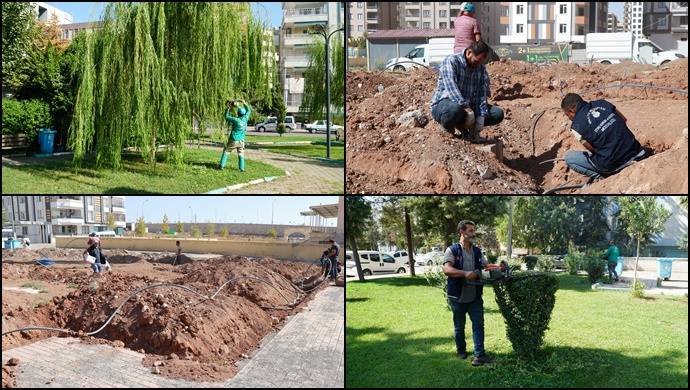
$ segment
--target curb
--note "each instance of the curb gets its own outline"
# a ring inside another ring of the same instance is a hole
[[[204,193],[205,194],[220,194],[229,191],[240,189],[246,186],[258,184],[271,181],[280,178],[284,176],[269,176],[271,177],[266,177],[254,180],[246,183],[242,183],[225,187],[220,188]],[[285,176],[291,176],[291,174],[287,171],[285,171]]]

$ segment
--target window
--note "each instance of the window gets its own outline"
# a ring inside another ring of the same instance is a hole
[[[22,235],[26,235],[30,234],[28,232],[28,227],[22,227]]]
[[[431,23],[429,22],[424,22],[423,24],[423,28],[426,29],[430,29],[431,27]]]
[[[562,33],[567,33],[567,25],[565,24],[560,24],[559,27],[559,32]]]
[[[429,10],[424,10],[423,12],[423,16],[424,18],[428,18],[431,17],[431,11]]]
[[[521,15],[524,14],[524,6],[522,5],[517,5],[516,8],[516,13],[517,15]]]
[[[439,10],[439,17],[447,17],[447,11],[445,10]]]
[[[385,263],[395,263],[395,261],[390,255],[384,254],[382,256],[384,264]]]
[[[567,12],[567,5],[565,4],[561,4],[560,7],[560,14],[566,14]]]
[[[523,28],[524,28],[523,24],[517,24],[516,27],[516,33],[521,34],[519,33],[523,33]]]

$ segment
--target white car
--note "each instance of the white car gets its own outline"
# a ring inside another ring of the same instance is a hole
[[[260,132],[273,131],[275,132],[277,127],[277,117],[268,117],[266,121],[255,125],[255,129]],[[286,133],[290,133],[291,131],[295,129],[295,121],[293,116],[286,116],[285,119],[284,124],[286,128]]]
[[[400,260],[397,260],[388,254],[383,252],[367,250],[358,251],[360,259],[360,263],[362,270],[364,276],[369,276],[374,274],[391,273],[408,273],[407,265]],[[347,250],[346,255],[346,276],[357,276],[356,266],[354,261],[353,252]]]
[[[392,251],[386,252],[390,255],[398,262],[399,260],[405,263],[409,263],[409,258],[408,254],[406,250],[399,250],[397,251]]]
[[[419,265],[423,266],[425,265],[430,266],[436,263],[443,264],[444,253],[439,251],[434,250],[427,253],[419,256],[415,258],[415,265]]]
[[[306,125],[306,130],[312,133],[321,132],[326,133],[327,129],[326,128],[326,120],[318,120]],[[331,133],[335,133],[339,129],[342,133],[343,126],[332,124],[334,123],[330,122],[330,129]]]

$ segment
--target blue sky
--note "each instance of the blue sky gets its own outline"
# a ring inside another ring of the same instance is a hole
[[[273,210],[273,223],[278,224],[309,225],[310,219],[299,214],[303,211],[310,211],[309,206],[332,204],[338,204],[339,196],[263,196],[257,195],[249,196],[127,196],[125,202],[127,222],[135,222],[138,216],[142,215],[142,205],[146,222],[161,222],[165,213],[171,222],[177,222],[178,218],[183,222],[191,222],[192,213],[196,216],[196,222],[202,223],[209,221],[217,223],[255,223],[270,224]],[[326,226],[337,226],[336,218],[326,220]]]
[[[73,16],[73,23],[90,22],[92,11],[94,19],[101,20],[100,15],[104,9],[106,2],[45,2],[50,5],[70,14]],[[282,19],[282,13],[281,2],[262,2],[263,7],[255,2],[251,2],[254,13],[260,15],[265,21],[270,15],[270,23],[271,27],[279,27]]]

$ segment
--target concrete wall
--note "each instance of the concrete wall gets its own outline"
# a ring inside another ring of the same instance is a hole
[[[318,259],[328,245],[310,245],[306,243],[287,244],[281,240],[237,241],[198,238],[126,238],[122,237],[108,238],[101,238],[101,244],[104,249],[123,249],[141,251],[176,252],[176,240],[180,241],[182,248],[182,253],[214,253],[224,255],[241,255],[259,257],[268,257],[293,260],[312,261]],[[86,249],[88,237],[79,238],[56,236],[56,248],[73,248]]]
[[[640,257],[638,265],[638,271],[646,271],[657,272],[659,263],[658,260],[661,258]],[[674,260],[672,264],[672,273],[678,272],[679,273],[688,273],[688,258],[670,258]],[[623,270],[626,271],[633,271],[635,266],[635,257],[624,257]]]

